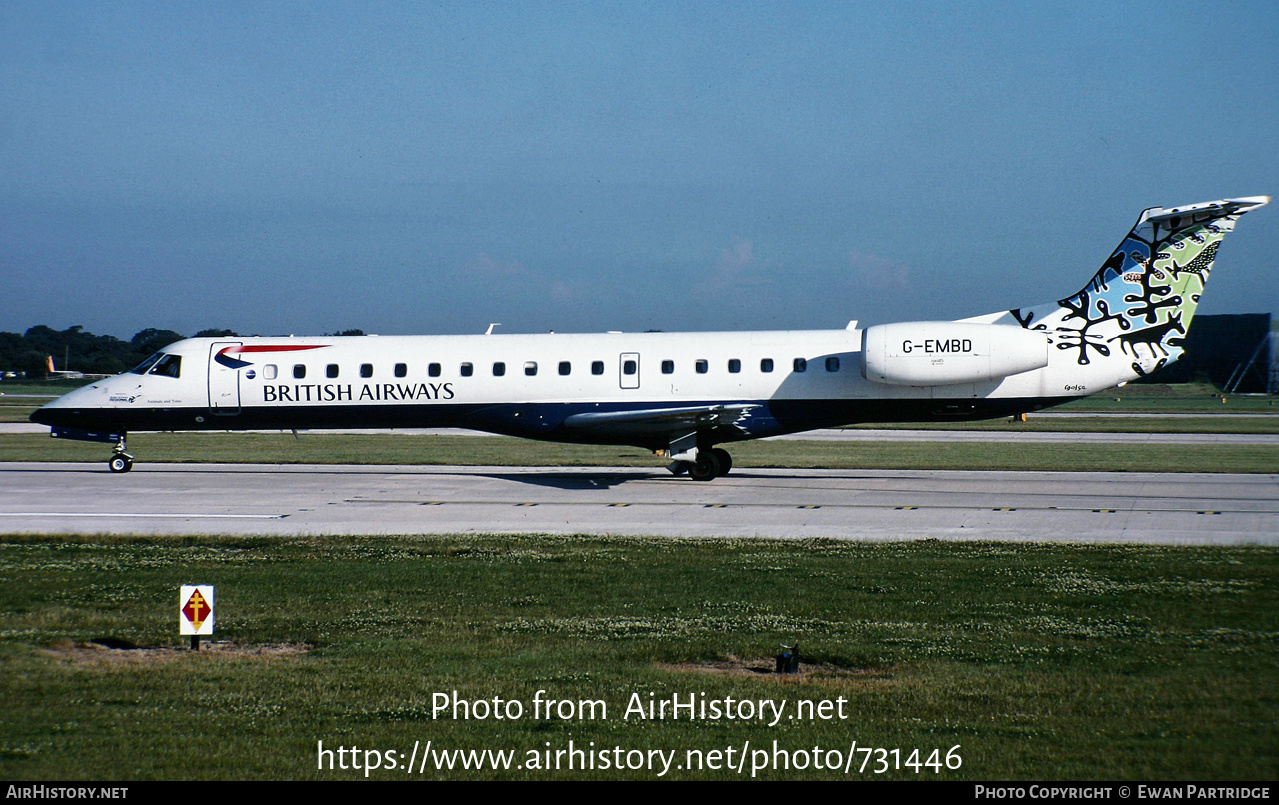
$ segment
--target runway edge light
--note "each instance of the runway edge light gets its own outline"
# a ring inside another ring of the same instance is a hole
[[[184,585],[180,587],[179,608],[179,617],[180,635],[191,636],[191,649],[199,651],[199,636],[212,636],[214,627],[214,585]]]

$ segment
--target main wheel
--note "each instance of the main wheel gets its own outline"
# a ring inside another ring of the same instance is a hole
[[[719,464],[719,470],[718,475],[723,476],[728,474],[732,468],[733,462],[730,454],[724,448],[713,448],[710,452],[715,456]]]
[[[122,454],[118,454],[111,457],[108,463],[109,470],[114,473],[122,473],[130,471],[133,466],[133,460],[127,456]]]
[[[711,450],[698,451],[697,461],[689,464],[688,470],[691,478],[698,481],[710,481],[719,475],[721,471],[718,459]]]

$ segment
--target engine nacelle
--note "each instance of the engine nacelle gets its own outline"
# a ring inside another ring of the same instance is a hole
[[[988,381],[1048,366],[1049,346],[1046,334],[1014,326],[956,322],[906,322],[873,326],[864,330],[862,348],[862,375],[870,380],[891,385],[931,386]]]

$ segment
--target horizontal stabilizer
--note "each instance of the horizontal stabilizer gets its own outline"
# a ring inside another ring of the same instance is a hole
[[[1149,222],[1158,222],[1175,218],[1190,220],[1204,214],[1214,218],[1229,215],[1240,214],[1265,205],[1271,201],[1270,196],[1255,196],[1209,202],[1183,206],[1167,209],[1158,207],[1147,209],[1143,214],[1138,223]]]

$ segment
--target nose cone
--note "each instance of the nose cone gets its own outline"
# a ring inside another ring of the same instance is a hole
[[[82,427],[79,421],[83,416],[84,412],[58,405],[59,401],[54,401],[34,411],[29,417],[30,421],[38,424],[56,427]]]
[[[95,385],[73,391],[54,400],[33,412],[29,417],[32,422],[53,427],[85,429],[97,429],[111,427],[110,410],[101,405],[102,392]]]
[[[44,406],[31,413],[29,417],[30,421],[38,424],[47,425],[52,425],[56,424],[55,419],[57,418],[53,414],[54,409],[50,409],[48,406]]]
[[[60,407],[55,407],[51,404],[34,411],[29,417],[30,421],[39,424],[54,427],[87,427],[88,412],[83,410]]]

